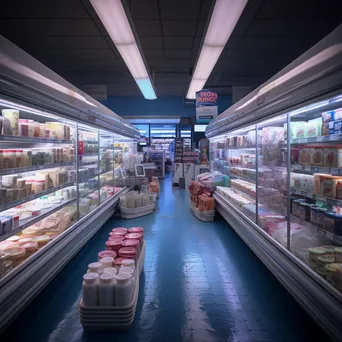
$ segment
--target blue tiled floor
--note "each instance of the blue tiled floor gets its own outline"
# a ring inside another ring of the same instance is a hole
[[[1,341],[21,342],[32,341],[100,342],[105,341],[135,342],[222,341],[273,341],[280,342],[329,341],[326,337],[278,283],[222,218],[212,223],[204,223],[197,220],[189,210],[187,191],[171,188],[171,180],[167,177],[162,183],[162,191],[155,214],[132,220],[111,219],[24,312],[19,317],[1,338]],[[79,322],[78,307],[81,291],[81,281],[88,264],[96,259],[97,252],[102,250],[110,230],[116,226],[127,226],[144,226],[147,245],[145,269],[141,276],[140,293],[134,324],[127,333],[84,333]]]

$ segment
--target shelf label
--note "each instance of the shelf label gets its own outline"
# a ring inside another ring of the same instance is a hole
[[[324,197],[315,195],[316,200],[324,202],[326,202],[326,198]]]
[[[322,136],[318,136],[320,137],[317,137],[317,142],[322,142],[323,141],[323,137]]]

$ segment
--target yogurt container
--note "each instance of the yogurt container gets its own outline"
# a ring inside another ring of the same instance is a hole
[[[117,254],[115,251],[109,250],[104,250],[106,251],[102,251],[98,253],[98,260],[99,260],[106,257],[112,257],[113,259],[116,258]]]
[[[335,254],[336,262],[338,263],[342,263],[342,247],[336,247],[335,250]]]
[[[315,247],[313,248],[309,248],[309,261],[310,267],[314,270],[316,270],[318,267],[318,262],[317,258],[320,256],[323,256],[325,253],[326,252],[324,248],[319,247]]]

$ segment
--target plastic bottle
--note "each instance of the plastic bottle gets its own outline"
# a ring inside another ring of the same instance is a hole
[[[98,274],[102,273],[103,266],[101,262],[95,262],[88,265],[88,273],[98,273]]]
[[[119,273],[127,273],[131,274],[132,278],[133,288],[134,288],[136,276],[135,278],[135,268],[131,267],[123,267],[121,266],[120,270],[119,268]]]
[[[116,275],[113,273],[104,273],[100,275],[99,292],[99,306],[114,306],[115,302],[115,291]]]
[[[131,274],[122,272],[123,273],[119,273],[116,277],[117,283],[115,287],[115,305],[118,306],[126,306],[130,304],[132,300],[133,292],[133,287],[132,278]]]
[[[22,163],[23,155],[23,151],[22,149],[20,150],[15,150],[16,152],[16,156],[15,167],[17,168],[21,167]]]
[[[107,267],[103,269],[102,272],[103,273],[109,273],[117,275],[117,271],[118,272],[116,268],[112,267]]]
[[[102,268],[110,267],[114,266],[113,265],[114,258],[112,257],[104,257],[99,260],[99,262],[103,265]]]
[[[83,304],[86,306],[96,306],[98,305],[99,279],[99,274],[91,272],[90,273],[86,273],[83,277],[82,292]]]

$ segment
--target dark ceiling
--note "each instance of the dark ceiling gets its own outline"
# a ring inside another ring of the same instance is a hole
[[[78,87],[93,84],[107,84],[108,94],[114,96],[142,96],[111,40],[88,0],[3,0],[0,12],[0,33]],[[265,81],[337,27],[342,22],[342,0],[249,0],[247,5],[215,68],[206,85],[223,93],[230,93],[232,85],[247,85],[256,86]],[[191,71],[194,66],[199,50],[212,4],[212,0],[127,0],[126,4],[130,12],[149,68],[154,76],[154,83],[158,96],[183,96],[187,89]]]

